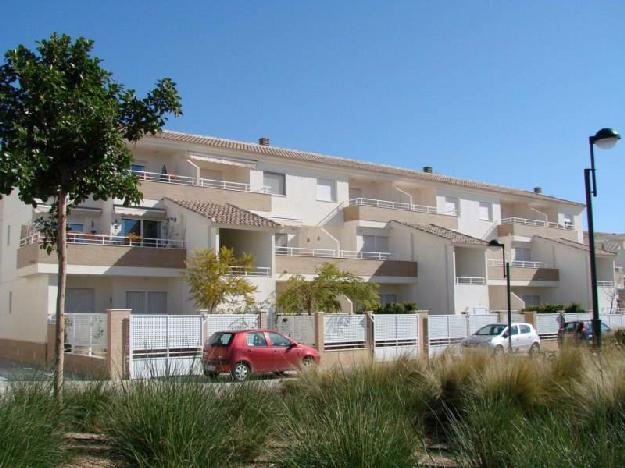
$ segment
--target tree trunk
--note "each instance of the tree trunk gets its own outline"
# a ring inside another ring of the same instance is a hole
[[[64,348],[65,346],[64,339],[65,326],[64,317],[66,283],[66,243],[67,207],[67,197],[65,193],[60,191],[58,196],[57,231],[58,276],[58,287],[56,307],[56,326],[55,349],[54,391],[55,398],[62,403],[63,395],[64,373]]]

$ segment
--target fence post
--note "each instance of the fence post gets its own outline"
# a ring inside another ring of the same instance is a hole
[[[365,345],[368,350],[372,358],[374,358],[375,350],[375,327],[373,313],[369,311],[365,313],[366,317],[366,341]]]
[[[420,355],[427,359],[429,358],[429,341],[428,318],[428,311],[422,311],[417,313],[418,317],[419,325],[418,324],[419,337]]]
[[[262,329],[268,329],[270,328],[268,322],[268,315],[266,311],[259,311],[258,314],[258,320],[259,328]]]
[[[315,342],[319,353],[323,353],[324,351],[325,335],[325,331],[324,312],[316,312],[314,315]]]
[[[524,316],[525,322],[530,324],[536,328],[536,312],[530,312],[524,312]]]
[[[130,309],[107,309],[107,326],[108,330],[107,341],[107,365],[109,378],[112,380],[120,380],[124,378],[124,371],[125,367],[123,321],[129,320],[131,311]],[[127,357],[131,359],[132,355]]]

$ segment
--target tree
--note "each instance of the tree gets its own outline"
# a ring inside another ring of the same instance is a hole
[[[202,249],[197,251],[187,260],[184,275],[185,279],[189,285],[191,294],[195,302],[200,308],[207,309],[209,313],[214,313],[217,306],[235,298],[240,298],[248,307],[254,304],[253,293],[258,289],[241,275],[250,271],[253,266],[253,256],[246,254],[236,257],[233,249],[223,246],[220,250],[218,256],[212,249]]]
[[[135,142],[148,133],[153,134],[162,128],[167,114],[181,115],[180,99],[174,82],[169,77],[157,81],[155,88],[142,99],[136,97],[134,90],[125,88],[112,79],[112,74],[100,66],[100,59],[92,56],[93,41],[81,37],[75,40],[55,33],[46,40],[39,41],[34,52],[22,45],[5,53],[4,62],[0,68],[0,196],[11,194],[15,188],[22,202],[36,206],[39,199],[51,204],[50,221],[44,224],[44,246],[49,252],[56,247],[58,259],[58,293],[56,307],[56,325],[54,391],[58,399],[62,400],[64,336],[64,316],[66,273],[66,242],[67,216],[71,209],[91,196],[95,201],[112,197],[123,199],[125,204],[138,203],[142,197],[138,187],[138,178],[130,172],[132,156],[126,142]]]
[[[310,315],[317,310],[328,312],[337,312],[341,310],[339,296],[345,296],[351,300],[357,308],[366,309],[371,309],[379,303],[378,290],[378,284],[367,282],[351,272],[339,270],[334,263],[325,263],[318,268],[316,277],[311,281],[307,281],[299,274],[288,279],[286,290],[278,297],[278,304],[286,313],[298,313],[304,310]]]

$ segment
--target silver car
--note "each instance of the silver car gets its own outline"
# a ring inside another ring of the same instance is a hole
[[[496,352],[505,352],[508,348],[508,328],[506,324],[498,323],[483,326],[472,335],[464,339],[460,344],[466,348],[476,348],[480,347],[493,349]],[[532,325],[528,323],[513,323],[511,336],[512,350],[533,353],[540,350],[540,337]]]

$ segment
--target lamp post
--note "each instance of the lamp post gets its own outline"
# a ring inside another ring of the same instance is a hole
[[[507,316],[508,338],[508,351],[511,352],[512,350],[512,328],[511,305],[511,297],[510,274],[510,266],[509,262],[506,262],[505,253],[505,245],[501,243],[498,240],[494,239],[489,242],[489,246],[494,247],[498,247],[502,249],[503,267],[504,278],[506,279],[507,297]]]
[[[596,175],[594,156],[594,147],[596,146],[602,149],[609,149],[613,147],[621,137],[616,130],[609,128],[602,128],[593,136],[589,136],[590,157],[591,167],[584,169],[585,190],[589,245],[591,286],[591,290],[593,313],[593,318],[592,322],[593,330],[593,346],[597,349],[601,347],[601,322],[599,316],[595,251],[592,198],[597,196]]]

